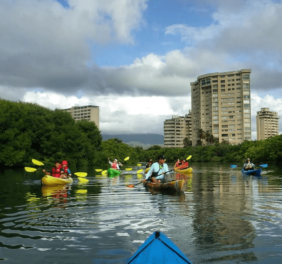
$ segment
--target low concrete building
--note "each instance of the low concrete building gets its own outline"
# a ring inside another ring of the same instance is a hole
[[[99,108],[98,106],[88,105],[86,106],[76,106],[66,109],[61,109],[64,111],[70,113],[72,117],[75,121],[84,120],[84,119],[95,123],[98,128],[99,128]]]

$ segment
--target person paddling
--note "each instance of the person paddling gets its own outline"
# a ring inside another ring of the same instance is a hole
[[[111,168],[118,170],[120,170],[119,163],[118,165],[118,160],[116,159],[115,158],[113,162],[111,162],[109,156],[108,158],[109,163],[111,166]]]
[[[45,169],[41,170],[46,174],[44,175],[50,175],[54,177],[59,178],[61,177],[61,170],[62,166],[58,160],[55,161],[55,166],[52,168],[51,173],[47,171]]]
[[[153,160],[151,158],[147,164],[146,163],[146,168],[152,167],[150,166],[153,164]]]
[[[179,167],[181,164],[182,166],[182,163],[179,158],[178,158],[174,166],[174,169],[178,169],[176,168]]]
[[[150,181],[154,183],[160,182],[160,180],[164,178],[164,175],[167,171],[168,173],[168,167],[166,163],[165,162],[165,158],[163,155],[159,155],[157,160],[158,160],[157,162],[153,163],[146,175],[146,180],[144,178],[144,182],[147,181]]]
[[[254,170],[255,166],[251,161],[250,158],[247,158],[246,162],[244,163],[243,168],[245,171],[252,170]]]
[[[68,164],[67,160],[63,160],[62,163],[61,173],[61,177],[59,177],[65,179],[71,176],[71,172],[69,168],[68,169]]]

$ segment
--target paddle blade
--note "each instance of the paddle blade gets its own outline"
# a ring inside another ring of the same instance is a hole
[[[236,168],[238,166],[236,165],[230,165],[231,168]]]
[[[30,172],[35,172],[36,170],[36,168],[29,167],[25,167],[25,171]]]
[[[268,167],[268,164],[261,164],[260,167],[264,168]]]
[[[89,181],[90,180],[80,177],[78,177],[78,178],[81,184],[82,183],[88,183]]]
[[[141,169],[137,171],[137,174],[143,172],[143,169]]]
[[[103,170],[105,171],[102,171],[102,175],[106,175],[107,174],[107,170]]]
[[[186,160],[188,160],[192,158],[192,155],[191,155],[187,157]]]
[[[42,162],[35,159],[32,159],[32,163],[38,166],[43,166],[44,164]]]
[[[129,160],[129,157],[127,157],[123,160],[125,161]]]
[[[131,171],[133,169],[131,168],[125,168],[126,171]]]
[[[96,172],[101,172],[103,170],[101,169],[95,169]]]
[[[142,166],[142,164],[138,163],[137,166]]]
[[[133,184],[125,186],[129,188],[134,188],[136,186]]]
[[[87,175],[87,173],[85,172],[75,172],[74,174],[79,177],[86,177]]]

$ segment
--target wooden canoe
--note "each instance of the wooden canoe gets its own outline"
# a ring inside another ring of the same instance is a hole
[[[163,183],[157,183],[147,182],[143,182],[143,186],[149,188],[158,190],[167,191],[180,192],[183,188],[185,181],[186,180],[176,180],[172,181]]]
[[[69,184],[73,182],[73,180],[70,176],[68,179],[63,179],[54,177],[49,175],[45,175],[42,179],[42,181],[41,179],[43,185],[52,186],[56,185],[60,185]]]

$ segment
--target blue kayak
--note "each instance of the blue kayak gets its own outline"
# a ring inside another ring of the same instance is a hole
[[[247,171],[243,169],[242,168],[242,173],[248,175],[260,176],[260,175],[262,171],[262,169],[248,170]]]
[[[182,264],[186,263],[193,264],[180,250],[169,238],[159,231],[156,231],[139,247],[132,257],[128,260],[127,264],[154,264],[152,263],[161,264],[169,263]]]

